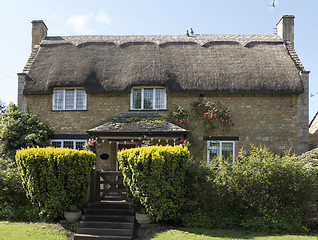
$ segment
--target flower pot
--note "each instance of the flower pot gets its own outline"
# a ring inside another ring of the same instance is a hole
[[[141,224],[149,224],[151,223],[150,216],[148,214],[140,213],[136,212],[135,217],[138,223]]]
[[[79,211],[64,211],[64,216],[67,221],[71,223],[72,223],[79,220],[80,219],[82,214],[81,210],[77,210]]]

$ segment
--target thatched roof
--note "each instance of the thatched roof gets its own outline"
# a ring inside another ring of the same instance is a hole
[[[39,47],[35,47],[23,72],[28,76],[22,93],[27,94],[51,94],[54,87],[85,87],[87,93],[95,94],[118,93],[129,93],[132,86],[151,85],[166,86],[168,93],[300,93],[304,91],[298,70],[304,70],[295,52],[287,48],[281,38],[277,35],[195,35],[190,37],[186,36],[79,36],[57,37],[45,37]]]
[[[98,136],[102,135],[113,136],[141,135],[164,136],[162,135],[169,136],[174,135],[172,136],[186,135],[188,132],[188,130],[182,128],[164,119],[159,113],[153,112],[124,112],[116,115],[112,120],[94,128],[87,130],[87,134]]]

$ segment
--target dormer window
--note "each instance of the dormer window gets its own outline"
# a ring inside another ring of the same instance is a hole
[[[166,89],[163,87],[133,87],[131,91],[131,97],[130,102],[131,102],[130,106],[131,110],[162,110],[166,109]]]
[[[79,89],[75,88],[71,89],[66,88],[68,89],[55,89],[53,90],[52,109],[55,110],[86,110],[86,93],[84,89]]]

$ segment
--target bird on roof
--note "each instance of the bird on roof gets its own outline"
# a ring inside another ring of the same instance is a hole
[[[190,34],[193,35],[194,35],[194,32],[192,28],[190,28]]]

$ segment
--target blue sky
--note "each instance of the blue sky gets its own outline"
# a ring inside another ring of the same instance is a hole
[[[11,0],[0,3],[0,30],[1,34],[0,55],[0,101],[17,103],[17,73],[21,72],[31,52],[31,20],[43,20],[49,29],[48,35],[52,36],[93,34],[100,35],[141,35],[184,34],[191,26],[197,34],[272,34],[275,25],[281,15],[286,14],[295,15],[295,48],[297,53],[306,69],[310,71],[310,94],[316,94],[310,98],[310,120],[318,110],[318,62],[316,58],[318,51],[318,45],[316,41],[318,37],[318,0],[276,0],[275,10],[270,6],[273,0],[158,0],[93,0],[87,1],[79,0],[75,1],[69,0],[42,1],[32,0]]]

